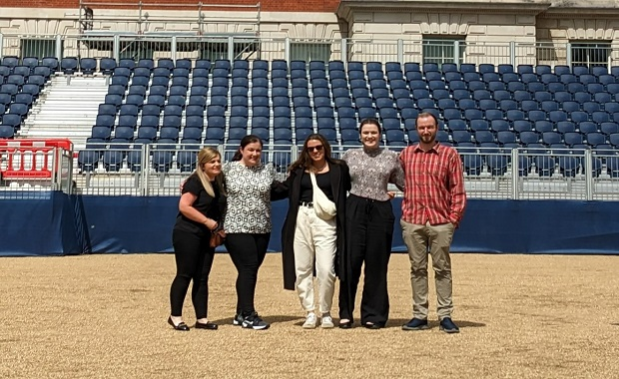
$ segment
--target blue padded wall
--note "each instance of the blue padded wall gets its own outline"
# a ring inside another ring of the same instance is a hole
[[[85,253],[147,253],[172,251],[171,234],[177,212],[178,197],[151,198],[92,196],[72,197],[59,193],[48,193],[35,199],[9,200],[7,196],[0,198],[0,205],[3,215],[0,221],[0,256],[33,255],[61,255]],[[619,253],[619,202],[474,200],[469,200],[465,217],[455,236],[452,251],[457,252],[508,253],[615,254]],[[273,203],[273,230],[269,251],[281,251],[281,229],[287,206],[286,200]],[[393,204],[396,217],[393,250],[402,252],[406,250],[402,240],[399,222],[401,199],[395,199]]]
[[[83,252],[81,239],[78,235],[75,222],[75,199],[58,192],[35,192],[26,194],[22,192],[1,192],[0,197],[0,208],[1,212],[0,223],[0,256],[26,256],[37,255],[52,256],[78,254]]]

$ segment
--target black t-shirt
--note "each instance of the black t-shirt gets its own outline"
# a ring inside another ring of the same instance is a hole
[[[192,206],[202,214],[209,218],[219,222],[225,205],[225,199],[220,195],[220,191],[216,182],[211,182],[215,193],[215,197],[210,196],[203,187],[200,180],[196,174],[192,174],[184,183],[182,192],[183,194],[188,192],[198,197]],[[179,212],[176,219],[175,229],[198,234],[209,233],[205,225],[191,220]]]
[[[301,190],[300,201],[305,202],[313,202],[313,189],[309,173],[304,172],[301,181]],[[330,200],[333,200],[333,196],[331,186],[331,177],[330,172],[316,174],[316,181],[318,186],[325,194]]]

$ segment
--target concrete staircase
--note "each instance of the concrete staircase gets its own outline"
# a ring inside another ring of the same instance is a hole
[[[32,109],[31,113],[22,126],[20,133],[21,138],[70,138],[74,144],[74,150],[77,151],[84,148],[86,140],[91,134],[92,127],[95,123],[99,104],[103,103],[108,89],[108,84],[105,77],[61,76],[52,77],[51,85],[47,86],[41,94],[39,100]]]

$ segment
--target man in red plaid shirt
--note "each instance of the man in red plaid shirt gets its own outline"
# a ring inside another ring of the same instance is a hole
[[[462,218],[466,204],[462,164],[460,157],[455,149],[441,144],[436,141],[438,123],[434,115],[427,113],[420,113],[416,121],[416,126],[420,142],[405,149],[400,156],[405,175],[405,190],[402,205],[402,215],[401,224],[403,232],[403,239],[407,247],[411,264],[411,281],[413,292],[413,319],[403,326],[403,330],[420,330],[428,328],[427,318],[428,314],[428,249],[432,257],[438,305],[437,311],[440,322],[440,329],[448,333],[458,333],[459,329],[451,318],[453,309],[451,263],[449,250],[454,232]]]

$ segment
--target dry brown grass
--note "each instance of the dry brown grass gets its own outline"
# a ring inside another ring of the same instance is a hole
[[[234,291],[235,271],[227,255],[221,254],[216,257],[210,282],[210,319],[221,324],[219,331],[192,330],[187,333],[175,332],[165,323],[169,312],[168,291],[175,269],[172,255],[101,255],[55,258],[4,258],[0,260],[0,278],[2,321],[0,329],[0,377],[7,378],[356,378],[610,378],[619,376],[619,299],[616,294],[619,284],[619,257],[589,256],[453,255],[456,320],[462,328],[459,335],[447,335],[440,332],[434,320],[430,331],[404,332],[399,327],[411,317],[411,295],[408,260],[404,254],[393,255],[390,267],[391,319],[386,329],[376,331],[357,328],[350,330],[303,330],[300,326],[303,316],[295,293],[281,290],[281,263],[279,254],[269,254],[260,273],[256,307],[272,326],[269,331],[250,331],[230,325],[236,302]],[[185,320],[192,326],[194,319],[191,304],[186,301]]]

